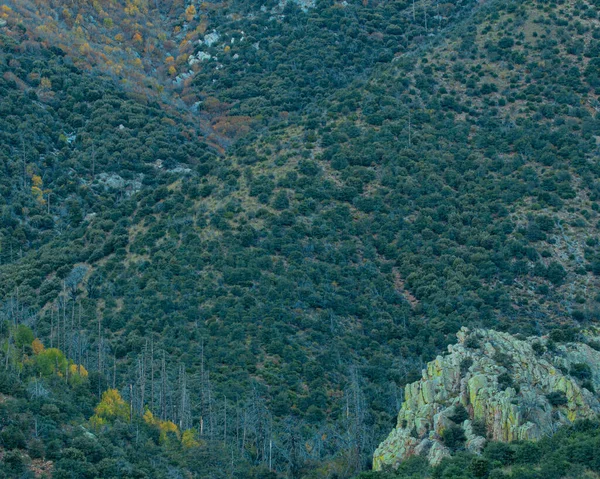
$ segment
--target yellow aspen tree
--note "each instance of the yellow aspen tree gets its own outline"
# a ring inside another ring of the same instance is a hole
[[[34,353],[36,355],[40,354],[45,348],[42,342],[37,338],[32,342],[31,346]]]
[[[195,6],[192,3],[191,5],[187,7],[185,11],[185,15],[186,21],[190,21],[194,18],[197,13]]]
[[[117,389],[109,389],[102,394],[102,399],[95,409],[95,414],[90,419],[91,424],[95,427],[100,427],[108,422],[118,419],[128,422],[130,410],[129,406],[122,398]]]
[[[182,433],[181,443],[183,447],[187,449],[198,447],[202,444],[197,440],[195,430],[191,429],[188,429]]]
[[[43,192],[42,188],[43,184],[41,177],[38,175],[33,175],[32,178],[32,183],[31,190],[32,194],[40,204],[44,204],[45,202],[43,198]]]

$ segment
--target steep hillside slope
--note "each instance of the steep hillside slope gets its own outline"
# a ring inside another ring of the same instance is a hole
[[[109,25],[89,18],[90,4],[76,1],[82,18],[58,41],[38,26],[53,4],[17,2],[0,28],[2,81],[2,237],[0,285],[6,321],[29,324],[45,344],[56,346],[96,375],[91,390],[97,395],[114,384],[138,417],[149,407],[156,416],[199,431],[208,440],[204,458],[209,462],[229,451],[236,474],[259,463],[289,477],[346,477],[367,466],[374,449],[388,432],[400,407],[402,386],[417,379],[424,363],[443,349],[462,325],[535,335],[553,331],[565,338],[598,319],[598,174],[598,62],[600,27],[593,3],[494,2],[442,4],[423,2],[319,2],[305,12],[296,5],[257,7],[247,2],[196,5],[191,24],[205,25],[184,49],[155,46],[143,76],[113,71],[111,51],[94,63],[75,46],[80,27],[93,53],[114,45],[102,36]],[[159,12],[154,29],[171,28],[186,10],[169,11],[159,2],[132,12],[114,31]],[[175,58],[175,73],[162,72],[157,63],[166,53]],[[120,3],[96,2],[114,22]],[[165,91],[144,84],[148,75]]]

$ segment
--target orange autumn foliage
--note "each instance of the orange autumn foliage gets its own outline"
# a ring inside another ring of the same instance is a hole
[[[36,355],[40,354],[45,348],[43,344],[40,340],[36,338],[32,343],[31,345],[34,353]]]

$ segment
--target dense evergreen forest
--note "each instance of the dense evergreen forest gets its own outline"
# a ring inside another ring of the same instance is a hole
[[[113,0],[4,0],[0,12],[0,477],[155,478],[350,478],[370,468],[373,450],[395,424],[405,384],[419,378],[424,364],[443,351],[461,326],[488,327],[518,335],[551,335],[557,341],[568,341],[600,319],[600,162],[600,25],[597,0],[378,1],[224,2]],[[398,473],[364,473],[363,477],[596,477],[600,470],[590,453],[598,444],[598,424],[579,423],[538,444],[491,445],[480,458],[460,453],[434,470],[417,460],[406,462]]]

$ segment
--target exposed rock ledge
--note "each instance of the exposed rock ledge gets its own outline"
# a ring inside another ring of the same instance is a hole
[[[466,440],[463,447],[472,452],[479,452],[489,438],[497,441],[536,440],[551,434],[561,425],[567,424],[577,419],[595,417],[600,411],[600,401],[594,391],[600,391],[600,356],[598,338],[590,334],[585,340],[595,348],[583,342],[555,344],[543,338],[518,339],[511,335],[490,330],[469,330],[464,328],[457,334],[458,344],[448,346],[449,354],[428,363],[421,380],[406,386],[405,400],[399,413],[396,427],[374,453],[373,468],[380,471],[384,466],[396,467],[406,458],[413,455],[425,455],[434,466],[451,453],[447,430],[462,427]]]

